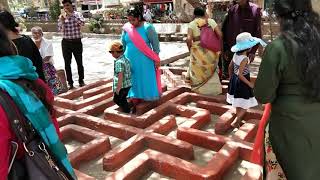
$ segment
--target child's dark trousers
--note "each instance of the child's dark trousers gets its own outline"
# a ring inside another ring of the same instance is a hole
[[[122,110],[122,111],[126,113],[130,113],[131,107],[128,102],[127,99],[127,95],[131,87],[127,87],[129,88],[122,88],[119,93],[120,94],[114,93],[113,100]]]

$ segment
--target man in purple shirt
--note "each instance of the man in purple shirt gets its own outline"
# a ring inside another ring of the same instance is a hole
[[[65,68],[67,79],[69,85],[69,89],[74,89],[73,83],[71,67],[72,54],[74,55],[77,65],[79,78],[78,82],[80,87],[85,86],[84,79],[84,71],[82,59],[83,46],[81,40],[82,35],[81,34],[81,28],[84,24],[84,19],[81,13],[74,11],[71,0],[64,0],[62,1],[64,12],[60,15],[58,23],[59,32],[60,30],[63,34],[62,45],[62,51],[65,63]]]
[[[229,64],[233,57],[233,53],[231,51],[231,47],[236,43],[236,39],[237,35],[243,32],[248,32],[252,34],[252,36],[256,37],[261,38],[261,9],[257,5],[252,3],[247,0],[237,0],[237,4],[233,5],[229,10],[226,16],[222,26],[223,38],[223,48],[224,50],[222,58],[220,58],[222,61],[222,72],[222,79],[228,79],[228,68]],[[249,56],[251,63],[254,59],[258,46],[256,46],[250,51]]]

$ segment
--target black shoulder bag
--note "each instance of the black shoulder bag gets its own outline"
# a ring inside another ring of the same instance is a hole
[[[46,146],[40,137],[34,129],[31,124],[27,122],[23,116],[15,106],[9,96],[9,95],[2,91],[0,91],[0,103],[5,111],[9,120],[10,125],[18,140],[18,141],[22,143],[25,150],[25,156],[20,160],[14,158],[9,161],[14,163],[12,163],[11,169],[9,169],[8,180],[69,180],[73,179],[65,169],[57,164],[53,158],[48,151]]]

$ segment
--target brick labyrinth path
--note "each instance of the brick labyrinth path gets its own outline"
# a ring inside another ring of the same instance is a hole
[[[230,124],[236,116],[231,107],[225,104],[225,96],[208,97],[192,93],[187,86],[182,86],[181,76],[182,70],[163,68],[164,92],[162,97],[159,101],[142,103],[137,108],[137,114],[128,114],[120,112],[112,100],[112,80],[99,81],[63,94],[56,97],[55,105],[58,112],[58,119],[63,136],[63,140],[68,150],[70,159],[80,179],[126,179],[130,180],[141,179],[168,179],[191,180],[210,179],[214,180],[231,179],[256,180],[261,178],[259,167],[249,162],[257,127],[258,121],[261,117],[263,111],[255,110],[250,110],[245,117],[246,122],[238,129],[232,129]]]

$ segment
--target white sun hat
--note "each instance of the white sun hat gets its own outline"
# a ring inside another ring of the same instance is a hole
[[[259,38],[254,37],[253,38],[251,34],[247,32],[242,32],[244,33],[240,33],[236,38],[236,43],[231,49],[232,52],[237,52],[252,48],[253,47],[258,44],[260,44],[265,47],[267,45],[263,40]]]

